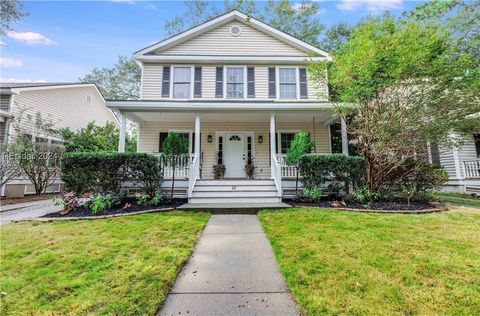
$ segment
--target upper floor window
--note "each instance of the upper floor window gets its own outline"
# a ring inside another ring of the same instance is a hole
[[[191,98],[191,67],[173,67],[173,98],[177,98],[186,99]]]
[[[244,98],[244,67],[228,67],[226,71],[226,75],[227,79],[226,84],[226,98],[229,98],[233,99],[238,98]]]
[[[279,99],[297,99],[297,77],[296,73],[297,73],[296,68],[279,68]]]

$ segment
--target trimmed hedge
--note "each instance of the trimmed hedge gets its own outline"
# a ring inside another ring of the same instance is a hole
[[[161,183],[161,172],[158,159],[154,155],[143,153],[127,153],[105,152],[74,152],[72,153],[66,153],[62,156],[61,167],[61,177],[65,184],[65,189],[79,195],[86,193],[95,193],[106,194],[110,193],[119,194],[123,181],[130,181],[143,187],[146,193],[153,196],[155,188],[159,187]]]
[[[329,191],[336,194],[343,192],[348,192],[352,189],[355,190],[365,186],[367,161],[362,157],[352,156],[347,156],[340,154],[330,154],[328,155],[308,155],[301,158],[300,165],[300,172],[302,176],[302,182],[305,188],[311,189],[318,187],[325,188]]]

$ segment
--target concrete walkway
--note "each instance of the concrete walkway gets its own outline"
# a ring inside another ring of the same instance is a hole
[[[13,221],[36,218],[51,213],[60,211],[62,207],[57,207],[52,205],[52,200],[42,200],[40,201],[35,201],[17,204],[1,206],[0,219],[0,225],[8,224]]]
[[[295,303],[291,299],[277,265],[270,245],[256,215],[213,215],[199,240],[191,258],[180,274],[160,311],[158,315],[292,315],[298,315]]]

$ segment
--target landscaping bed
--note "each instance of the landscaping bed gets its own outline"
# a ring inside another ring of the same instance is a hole
[[[101,216],[116,215],[133,213],[145,211],[149,210],[170,208],[173,209],[187,202],[187,199],[174,199],[166,201],[165,202],[155,206],[149,205],[141,205],[135,204],[134,198],[126,201],[119,206],[101,211],[94,214],[89,208],[85,207],[79,207],[71,210],[66,214],[62,214],[62,212],[50,213],[41,217],[46,218],[57,218],[80,217],[90,217]]]

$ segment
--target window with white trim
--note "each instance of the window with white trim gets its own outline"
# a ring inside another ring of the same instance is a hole
[[[191,67],[173,67],[173,98],[186,99],[191,98]]]
[[[296,132],[281,132],[280,135],[280,153],[282,154],[286,154],[288,149],[289,149],[291,143],[295,136]]]
[[[297,73],[296,68],[279,68],[279,99],[297,99]]]
[[[244,67],[228,67],[226,70],[226,75],[227,79],[226,84],[226,98],[233,99],[239,99],[244,98]]]

